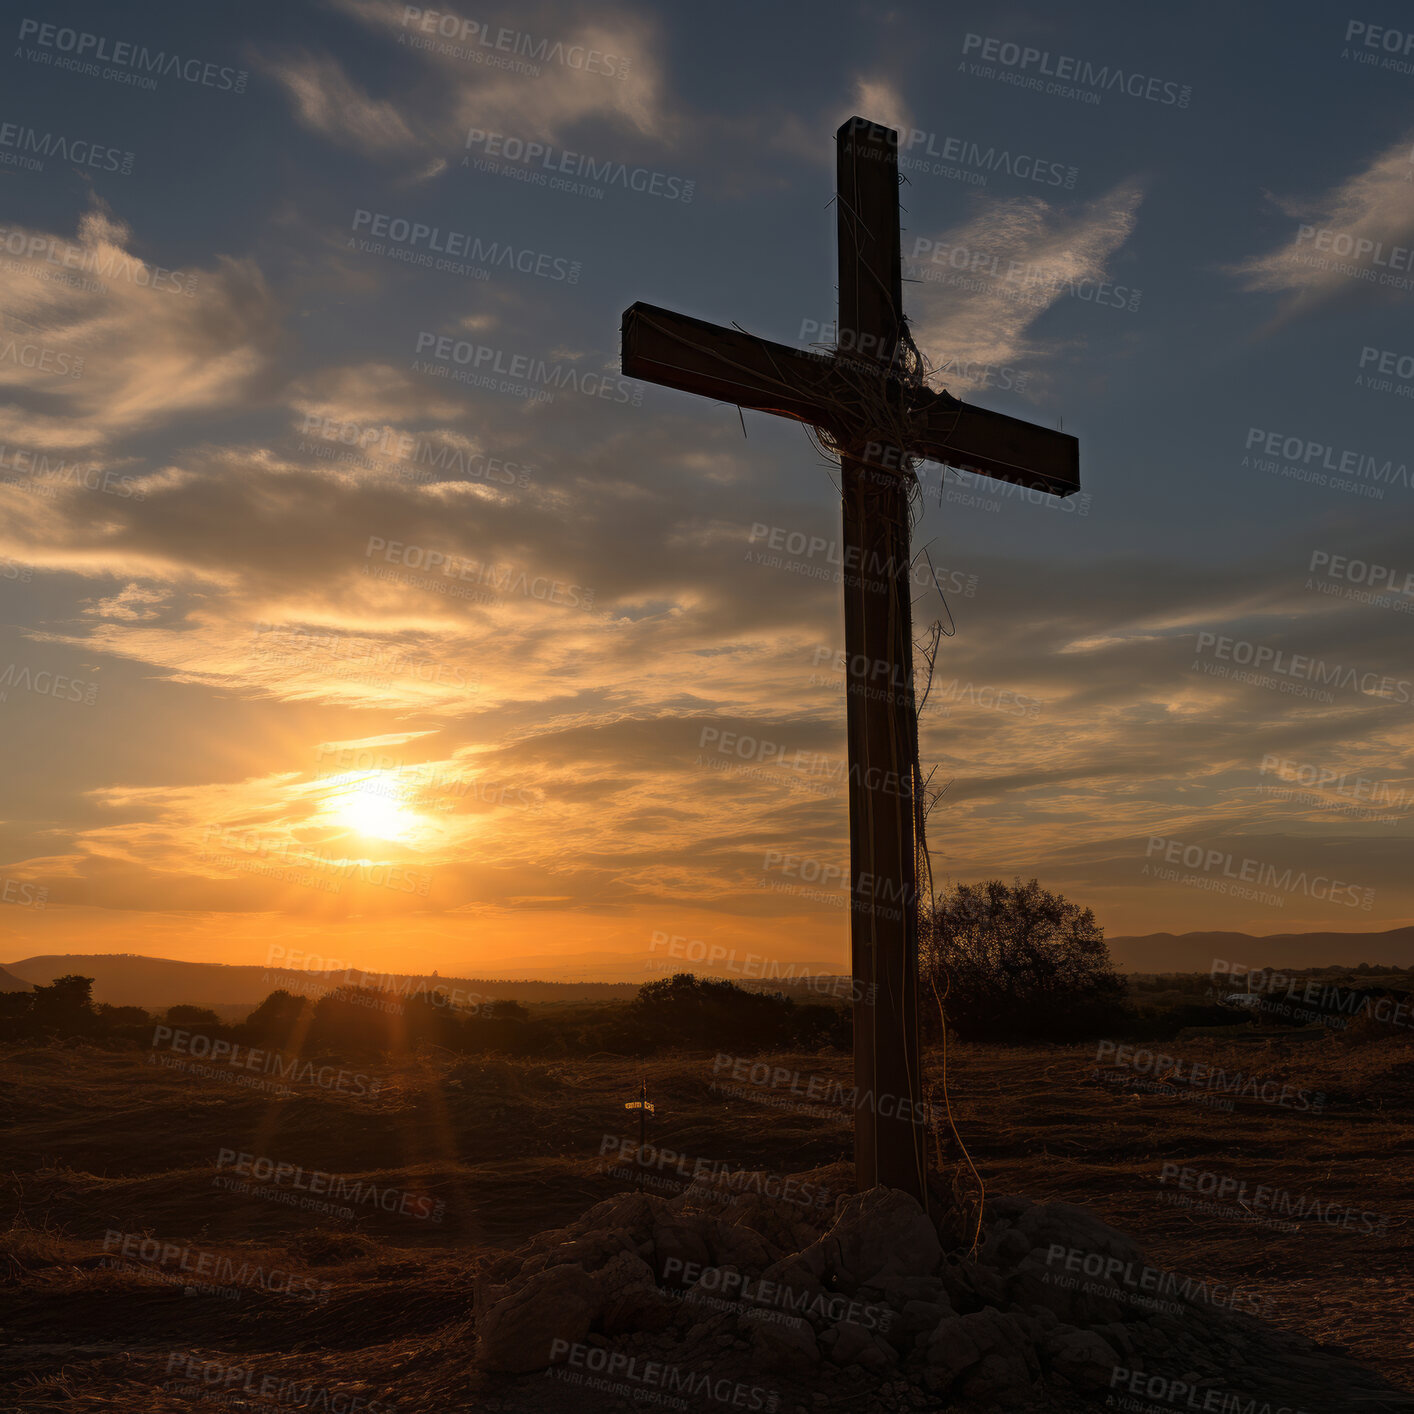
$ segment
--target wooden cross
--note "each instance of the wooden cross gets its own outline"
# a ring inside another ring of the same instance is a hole
[[[816,429],[822,444],[840,455],[844,526],[846,682],[850,825],[852,966],[854,975],[855,1163],[859,1191],[881,1184],[906,1190],[927,1207],[927,1159],[922,1111],[917,996],[918,854],[922,832],[912,660],[910,506],[916,463],[930,460],[1065,496],[1079,489],[1077,439],[928,390],[902,312],[897,132],[855,116],[837,131],[838,322],[833,353],[802,351],[640,302],[622,317],[622,366],[624,375],[802,421]]]

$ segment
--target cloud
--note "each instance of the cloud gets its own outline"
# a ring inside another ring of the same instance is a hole
[[[1137,182],[1125,182],[1074,211],[1057,208],[1039,197],[989,198],[976,215],[933,238],[915,242],[912,262],[905,248],[905,260],[921,283],[908,285],[911,324],[916,341],[939,374],[936,383],[963,390],[973,382],[961,365],[1011,365],[1045,357],[1047,345],[1032,333],[1032,326],[1080,283],[1105,280],[1111,261],[1133,232],[1144,193]]]
[[[0,441],[54,453],[94,451],[122,436],[188,416],[242,406],[268,373],[280,338],[279,306],[254,262],[218,257],[213,268],[174,271],[133,254],[133,232],[99,206],[81,217],[75,238],[15,226],[30,243],[26,254],[0,267],[0,306],[21,319],[27,332],[12,336],[49,350],[51,369],[62,357],[67,374],[0,358],[0,384],[11,398],[0,410]],[[72,278],[55,278],[56,270],[70,270]]]
[[[160,618],[158,606],[167,604],[167,595],[160,589],[130,583],[117,594],[99,600],[85,612],[90,615],[128,622],[143,622]]]
[[[841,117],[840,122],[856,115],[891,128],[904,135],[912,129],[913,125],[904,101],[896,85],[885,78],[861,76],[855,79],[853,112]]]
[[[339,62],[330,56],[288,53],[264,60],[264,67],[289,94],[297,117],[307,127],[338,144],[378,156],[403,151],[416,145],[418,140],[413,129],[390,101],[372,99],[350,79]]]
[[[1341,295],[1356,297],[1369,287],[1362,277],[1352,278],[1345,269],[1353,266],[1377,276],[1389,266],[1375,263],[1377,250],[1384,250],[1386,263],[1393,247],[1414,247],[1414,150],[1407,136],[1376,156],[1369,165],[1316,201],[1274,200],[1281,211],[1300,223],[1297,233],[1287,242],[1230,270],[1244,279],[1246,289],[1293,295],[1282,313],[1286,316]]]
[[[515,25],[488,26],[444,12],[424,12],[433,23],[430,33],[417,21],[407,23],[408,7],[390,0],[335,0],[332,7],[386,39],[397,57],[417,67],[415,81],[390,84],[391,96],[373,99],[348,76],[340,62],[328,54],[284,53],[259,60],[289,94],[298,120],[322,137],[377,158],[424,152],[425,157],[413,180],[426,181],[446,170],[447,157],[430,148],[459,153],[469,130],[475,128],[528,140],[560,141],[576,126],[598,120],[658,147],[674,145],[682,127],[667,109],[657,50],[660,44],[656,22],[645,16],[605,10],[574,16],[551,4],[519,7]],[[455,32],[444,34],[437,20]]]

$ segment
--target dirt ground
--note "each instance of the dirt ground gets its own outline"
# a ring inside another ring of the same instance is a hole
[[[849,1058],[837,1054],[752,1057],[755,1072],[708,1053],[633,1063],[618,1058],[512,1061],[425,1054],[400,1060],[321,1057],[326,1068],[287,1085],[220,1063],[204,1074],[160,1064],[170,1054],[65,1046],[11,1050],[0,1056],[0,1110],[6,1134],[0,1305],[0,1410],[143,1410],[323,1408],[356,1411],[565,1408],[567,1391],[544,1380],[488,1381],[469,1367],[471,1275],[477,1259],[565,1222],[628,1184],[612,1172],[619,1146],[637,1138],[631,1102],[644,1079],[655,1111],[648,1135],[664,1193],[695,1163],[799,1175],[848,1161],[851,1117],[827,1092],[849,1084]],[[1174,1042],[1148,1048],[1183,1062],[1180,1067],[1077,1047],[952,1047],[946,1101],[972,1161],[989,1191],[1081,1204],[1137,1238],[1152,1264],[1186,1276],[1236,1284],[1261,1296],[1263,1319],[1370,1363],[1394,1384],[1414,1392],[1414,1193],[1414,1046],[1391,1038],[1354,1046],[1333,1035]],[[943,1168],[967,1172],[946,1118],[937,1138]],[[929,1094],[944,1107],[937,1056],[928,1069]]]

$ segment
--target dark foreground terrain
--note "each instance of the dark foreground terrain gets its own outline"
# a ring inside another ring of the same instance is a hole
[[[836,1054],[769,1057],[772,1076],[709,1054],[654,1060],[497,1061],[428,1053],[399,1060],[338,1057],[283,1083],[221,1063],[202,1074],[189,1056],[73,1045],[9,1050],[0,1060],[0,1112],[6,1131],[3,1261],[0,1265],[0,1410],[114,1410],[148,1414],[199,1408],[453,1411],[635,1408],[624,1396],[558,1385],[543,1375],[485,1375],[473,1364],[472,1276],[477,1267],[633,1185],[616,1158],[638,1131],[628,1103],[644,1080],[654,1105],[648,1193],[681,1193],[693,1171],[761,1170],[848,1193],[849,1113],[829,1104],[828,1084],[848,1085],[849,1058]],[[1104,1054],[1097,1072],[1095,1047],[952,1047],[948,1091],[953,1119],[989,1192],[1080,1204],[1131,1236],[1155,1268],[1238,1289],[1264,1322],[1360,1360],[1395,1388],[1414,1391],[1414,1192],[1414,1045],[1390,1037],[1363,1042],[1319,1032],[1159,1045],[1182,1066]],[[781,1409],[920,1407],[885,1395],[787,1397]],[[973,1184],[945,1117],[937,1128],[941,1167],[961,1193]],[[927,1077],[935,1102],[943,1099],[936,1056]],[[1397,1398],[1351,1408],[1401,1408]]]

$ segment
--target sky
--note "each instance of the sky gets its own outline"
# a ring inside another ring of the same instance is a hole
[[[300,952],[382,969],[636,980],[656,970],[846,969],[849,913],[838,475],[797,424],[622,378],[617,361],[621,311],[640,299],[800,347],[828,345],[835,310],[834,129],[854,113],[899,130],[906,312],[936,387],[1080,438],[1082,492],[1064,501],[928,465],[920,474],[916,624],[944,623],[921,749],[945,795],[929,820],[937,883],[1031,876],[1093,910],[1110,935],[1201,929],[1377,931],[1412,923],[1409,802],[1414,799],[1414,547],[1409,437],[1414,396],[1414,28],[1400,6],[1087,5],[1075,16],[1032,5],[526,5],[436,10],[365,0],[291,5],[56,5],[11,20],[0,115],[0,706],[7,786],[0,816],[0,956],[119,951],[237,963]]]

